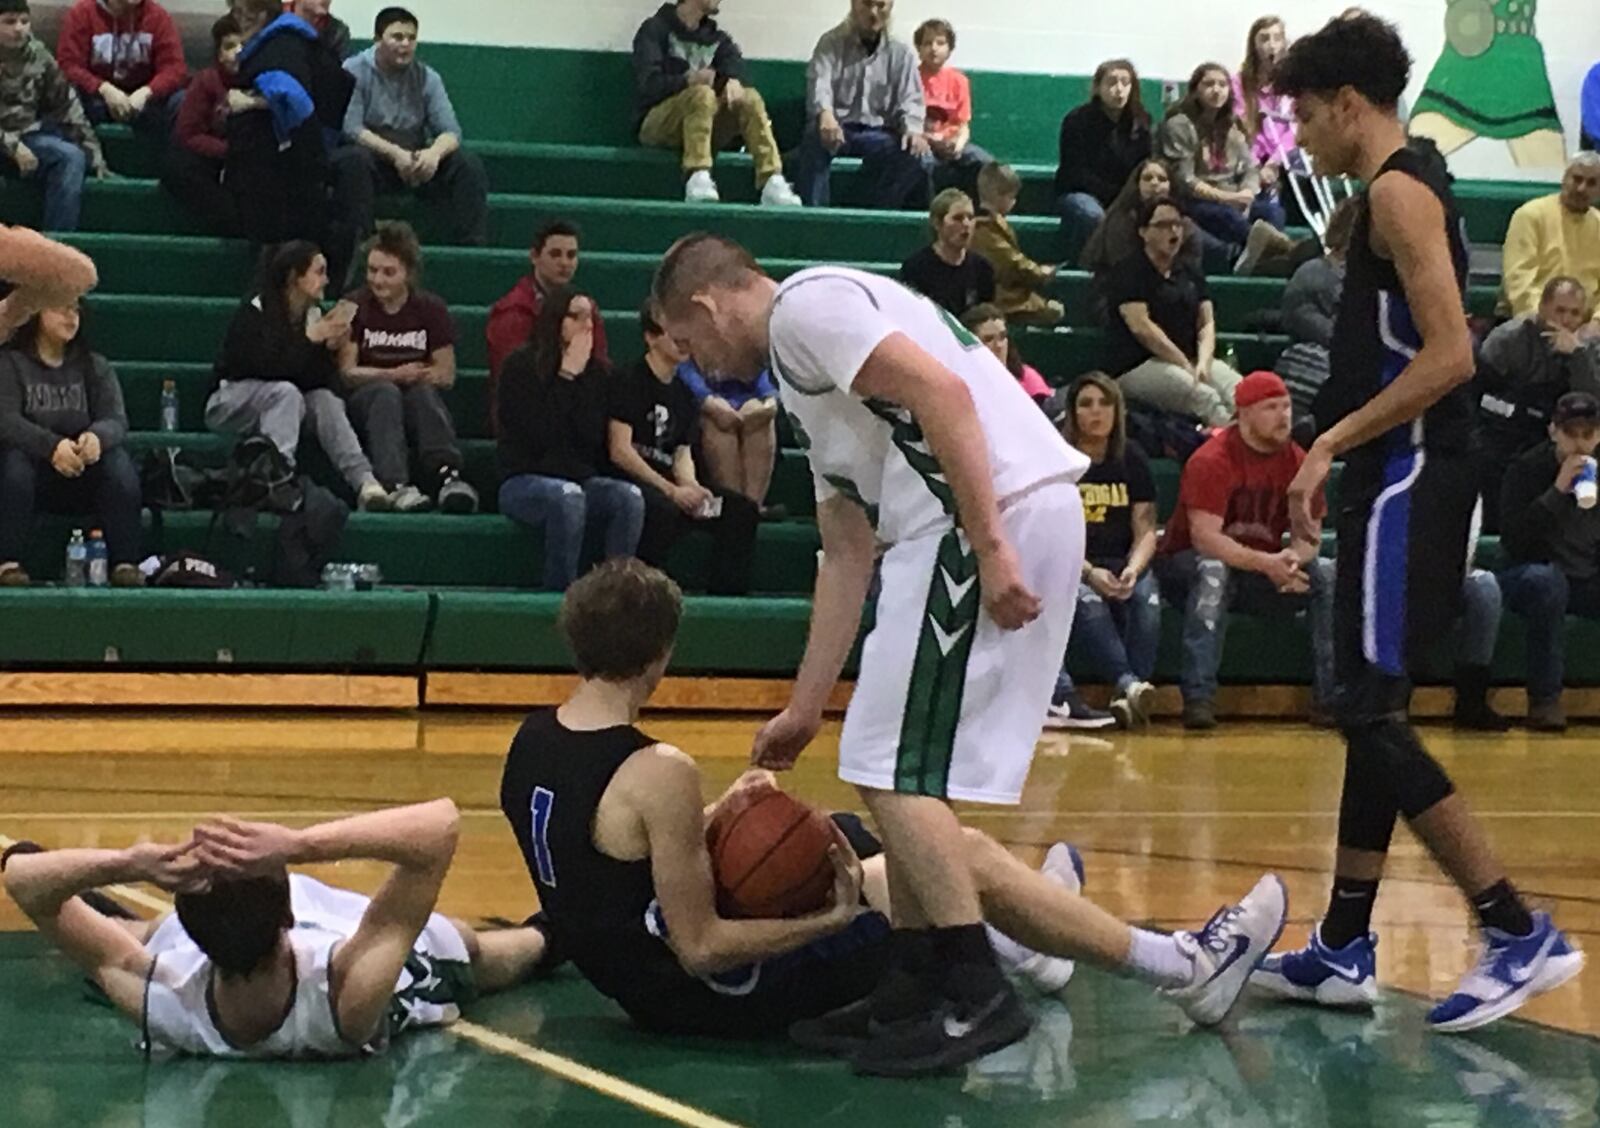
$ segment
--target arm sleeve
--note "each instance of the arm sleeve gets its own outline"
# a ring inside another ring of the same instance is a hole
[[[123,395],[117,376],[108,361],[100,354],[91,354],[92,367],[87,384],[89,410],[93,421],[89,430],[96,434],[104,449],[110,449],[122,443],[126,437],[128,425]]]
[[[208,82],[202,75],[192,84],[180,107],[175,127],[176,140],[183,147],[201,156],[215,160],[223,160],[227,154],[227,141],[212,132],[212,123],[217,110],[219,97],[226,98],[226,87]]]
[[[926,123],[926,97],[916,56],[909,47],[896,42],[896,55],[894,63],[898,70],[898,77],[895,101],[899,130],[903,137],[923,133]]]
[[[1130,441],[1125,456],[1130,503],[1153,502],[1157,500],[1157,492],[1148,460],[1138,446]]]
[[[517,349],[528,342],[535,319],[525,308],[511,305],[497,305],[491,312],[486,324],[485,333],[490,371],[498,374],[508,357]],[[598,332],[595,349],[599,349]]]
[[[430,140],[447,133],[453,135],[459,140],[463,137],[460,123],[444,83],[438,73],[428,68],[424,82],[424,93],[427,134]]]
[[[1214,514],[1225,519],[1234,487],[1227,463],[1220,455],[1220,448],[1215,448],[1210,452],[1196,452],[1185,466],[1181,476],[1179,504],[1188,509]]]
[[[1250,142],[1245,138],[1242,130],[1237,129],[1229,133],[1229,148],[1235,151],[1232,163],[1241,189],[1254,195],[1260,192],[1260,168],[1251,150]]]
[[[834,70],[833,45],[828,35],[824,35],[818,42],[808,63],[807,70],[807,110],[809,119],[815,119],[824,111],[834,111],[834,95],[833,86]]]
[[[1492,392],[1502,390],[1512,382],[1511,378],[1516,365],[1515,361],[1516,341],[1522,321],[1511,321],[1498,326],[1487,335],[1479,351],[1477,370],[1475,378],[1479,389]]]
[[[507,358],[497,386],[496,401],[492,406],[497,421],[500,441],[529,454],[537,449],[538,418],[533,395],[533,357],[531,348],[521,348]]]
[[[1502,484],[1501,515],[1501,539],[1508,556],[1519,562],[1548,560],[1548,542],[1566,498],[1554,491],[1554,475],[1546,479],[1531,462],[1519,458],[1508,469]]]
[[[960,71],[956,72],[957,84],[957,100],[951,123],[958,126],[971,124],[973,112],[970,80],[966,74]]]
[[[1336,282],[1324,263],[1311,261],[1297,270],[1286,287],[1282,301],[1284,328],[1293,341],[1313,343],[1327,348],[1331,341],[1334,318],[1326,309],[1323,292],[1328,285]]]
[[[1192,123],[1180,114],[1169,118],[1161,124],[1156,135],[1156,149],[1159,155],[1168,165],[1177,183],[1187,190],[1197,179],[1196,162],[1198,151],[1198,137]]]
[[[1586,392],[1592,395],[1600,396],[1600,361],[1592,344],[1584,344],[1568,358],[1569,390]]]
[[[181,38],[176,23],[165,10],[147,5],[144,18],[152,33],[152,63],[154,73],[149,85],[152,97],[165,98],[183,88],[189,76]]]
[[[996,294],[995,270],[988,260],[980,256],[975,256],[976,265],[975,269],[978,280],[975,288],[978,304],[994,302]]]
[[[92,46],[92,29],[89,24],[90,14],[82,7],[75,4],[67,8],[58,36],[56,58],[63,72],[75,88],[85,95],[96,94],[103,80],[89,68]]]
[[[834,389],[849,391],[866,360],[881,342],[895,330],[865,286],[851,278],[823,275],[801,281],[780,294],[770,322],[771,353],[778,377],[803,393],[818,394]]]
[[[1075,113],[1070,111],[1063,116],[1058,134],[1058,165],[1055,185],[1058,196],[1079,190],[1082,145],[1079,138]]]
[[[1505,293],[1513,315],[1519,317],[1533,315],[1538,309],[1540,291],[1538,273],[1538,219],[1525,206],[1514,214],[1508,226],[1503,249],[1503,276]]]
[[[719,31],[719,43],[713,62],[713,67],[722,79],[735,79],[743,83],[746,78],[746,66],[742,51],[729,34]]]
[[[1600,64],[1596,64],[1587,73],[1582,83],[1580,95],[1580,113],[1582,129],[1592,138],[1600,139]]]
[[[19,448],[36,458],[49,459],[62,437],[27,418],[23,412],[23,383],[13,355],[0,356],[0,446]]]
[[[344,62],[344,69],[352,76],[353,82],[342,128],[346,139],[352,142],[365,130],[369,88],[368,76],[361,73],[357,68],[358,58],[353,58]]]
[[[698,403],[703,401],[711,394],[709,386],[697,365],[691,361],[678,365],[676,376],[684,385]]]
[[[669,73],[666,67],[667,53],[657,33],[658,22],[654,16],[642,23],[635,36],[632,49],[632,62],[636,88],[641,102],[654,106],[682,91],[687,85],[688,77],[686,73]]]

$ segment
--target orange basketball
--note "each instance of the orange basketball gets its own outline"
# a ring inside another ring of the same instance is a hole
[[[718,893],[719,908],[725,915],[752,918],[779,918],[805,916],[827,906],[835,875],[827,852],[837,839],[830,818],[778,790],[758,790],[734,810],[721,812],[708,829],[708,841]]]

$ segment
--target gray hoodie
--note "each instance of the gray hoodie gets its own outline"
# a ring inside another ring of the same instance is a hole
[[[0,448],[17,448],[46,461],[63,438],[75,439],[87,430],[96,434],[103,449],[109,450],[122,442],[127,432],[127,420],[122,392],[114,371],[103,356],[83,349],[72,351],[59,369],[44,365],[33,356],[12,348],[0,353]]]

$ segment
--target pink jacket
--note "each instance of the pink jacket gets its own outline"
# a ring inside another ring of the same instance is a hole
[[[1293,99],[1286,95],[1276,95],[1268,88],[1264,88],[1258,95],[1259,131],[1252,140],[1252,153],[1260,165],[1272,163],[1282,166],[1286,155],[1299,149],[1295,132]],[[1242,123],[1244,119],[1245,101],[1241,75],[1235,73],[1232,78],[1236,111]]]

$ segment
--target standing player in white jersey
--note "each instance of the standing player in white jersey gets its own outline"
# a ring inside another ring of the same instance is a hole
[[[993,355],[936,305],[891,281],[846,268],[810,268],[777,285],[739,245],[715,235],[691,235],[670,249],[655,279],[654,297],[668,332],[689,347],[703,370],[752,381],[767,364],[779,379],[782,401],[814,469],[822,545],[811,631],[789,706],[757,735],[754,760],[764,768],[787,769],[817,733],[825,703],[855,639],[879,547],[883,546],[881,592],[841,740],[840,777],[858,787],[886,845],[895,931],[894,971],[872,998],[822,1020],[829,1037],[795,1036],[814,1045],[856,1033],[849,1056],[861,1071],[905,1075],[951,1068],[1022,1037],[1031,1021],[997,967],[982,926],[984,903],[963,857],[963,837],[949,800],[1018,803],[1070,628],[1085,538],[1077,481],[1088,461],[1064,442]],[[1281,883],[1269,877],[1240,905],[1219,914],[1200,934],[1165,937],[1130,929],[1078,899],[1067,921],[1023,920],[1032,947],[1134,971],[1171,988],[1199,1021],[1216,1021],[1231,1006],[1249,969],[1281,928],[1285,907]]]

